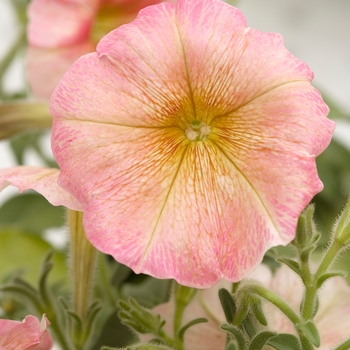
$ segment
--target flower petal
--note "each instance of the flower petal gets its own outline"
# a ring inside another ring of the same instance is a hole
[[[27,54],[27,72],[33,94],[37,98],[48,100],[57,84],[64,74],[73,63],[77,59],[84,54],[94,51],[94,45],[88,41],[84,41],[78,44],[66,47],[51,49],[29,46]]]
[[[30,45],[45,48],[52,48],[71,45],[84,41],[88,39],[93,19],[98,7],[100,0],[69,0],[35,0],[29,5],[28,14],[29,19],[28,26],[28,40]]]
[[[16,167],[7,169],[0,169],[0,191],[2,190],[11,184],[19,188],[20,192],[25,190],[32,189],[43,195],[52,205],[63,205],[71,209],[83,211],[83,206],[72,196],[57,184],[57,180],[59,173],[59,169],[53,169],[25,166]]]
[[[7,350],[16,350],[20,349],[25,350],[51,350],[53,343],[52,339],[46,327],[50,324],[44,314],[41,322],[35,317],[28,314],[22,322],[7,320],[0,320],[0,347]]]
[[[187,71],[197,112],[197,114],[204,114],[208,118],[230,112],[260,95],[276,87],[292,81],[311,81],[314,75],[307,65],[291,55],[283,45],[282,35],[275,33],[266,33],[246,27],[246,22],[244,16],[239,10],[220,1],[211,1],[193,0],[191,1],[178,1],[177,8],[177,18],[180,37],[186,62]]]
[[[217,134],[214,141],[250,185],[247,191],[255,192],[261,201],[261,210],[265,211],[266,220],[271,219],[275,228],[273,235],[281,239],[273,241],[276,244],[288,244],[294,237],[294,230],[300,213],[314,195],[322,190],[323,186],[318,177],[315,161],[315,157],[323,151],[330,141],[334,128],[334,123],[326,118],[328,108],[323,101],[318,91],[306,82],[293,83],[276,88],[257,98],[226,116],[216,118],[212,123],[213,129],[217,128]]]

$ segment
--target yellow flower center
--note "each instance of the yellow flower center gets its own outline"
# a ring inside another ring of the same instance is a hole
[[[202,121],[196,120],[192,120],[194,121],[191,121],[187,128],[186,127],[185,134],[186,136],[189,141],[203,141],[207,139],[211,132],[211,127]]]

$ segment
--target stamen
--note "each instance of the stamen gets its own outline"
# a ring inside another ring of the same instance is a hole
[[[185,133],[186,136],[189,141],[203,141],[207,139],[211,132],[211,127],[206,124],[205,123],[198,120],[195,120],[191,121],[189,126],[186,128]]]

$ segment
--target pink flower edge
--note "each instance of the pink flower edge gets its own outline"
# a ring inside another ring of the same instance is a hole
[[[0,319],[0,348],[6,350],[14,349],[29,350],[50,350],[53,345],[53,341],[47,328],[50,324],[45,315],[43,315],[40,322],[35,316],[29,315],[28,314],[22,322],[2,319]]]
[[[84,209],[83,205],[77,201],[74,197],[58,185],[57,181],[59,174],[59,170],[57,169],[44,168],[27,166],[21,166],[17,167],[5,169],[0,169],[0,192],[8,186],[12,185],[18,188],[20,192],[27,190],[32,189],[43,195],[51,204],[57,206],[62,205],[74,210],[83,211]]]

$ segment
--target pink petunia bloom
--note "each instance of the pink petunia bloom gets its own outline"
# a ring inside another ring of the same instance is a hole
[[[50,324],[44,314],[40,322],[35,316],[28,315],[22,322],[2,319],[0,319],[0,350],[50,350],[53,345],[53,341],[47,328]]]
[[[318,91],[310,85],[313,75],[308,66],[294,57],[285,49],[280,35],[247,28],[243,14],[237,9],[217,0],[179,0],[177,4],[164,3],[143,9],[136,20],[111,32],[97,45],[97,52],[83,56],[67,72],[52,95],[51,112],[54,117],[52,148],[62,172],[49,175],[54,181],[45,181],[45,170],[21,169],[5,170],[0,173],[0,184],[5,180],[23,189],[33,188],[44,194],[54,196],[59,186],[60,203],[84,211],[84,227],[88,238],[95,247],[130,267],[137,273],[146,273],[159,278],[173,278],[182,284],[195,287],[209,287],[223,279],[238,281],[252,271],[260,262],[266,250],[275,245],[286,244],[294,238],[298,216],[314,195],[323,188],[316,171],[315,158],[329,144],[335,124],[326,118],[328,110]],[[25,176],[28,171],[43,171],[42,176],[36,173],[37,182],[33,183]]]
[[[317,349],[326,350],[335,347],[350,337],[350,301],[349,297],[350,293],[350,287],[342,277],[334,277],[325,282],[319,292],[319,308],[314,320],[319,331],[321,342],[321,346]],[[304,287],[299,276],[284,264],[273,277],[269,269],[261,266],[249,277],[257,279],[261,282],[268,288],[281,296],[294,311],[299,315],[300,306],[302,299]],[[289,333],[296,334],[294,326],[289,320],[281,311],[271,304],[266,302],[263,306],[267,319],[269,329],[281,333]]]
[[[136,16],[139,10],[147,6],[161,2],[161,0],[34,0],[29,4],[28,17],[28,41],[29,45],[28,54],[28,78],[34,95],[39,98],[48,99],[59,80],[75,60],[84,54],[95,51],[96,43],[110,31],[121,25],[132,21]]]

